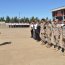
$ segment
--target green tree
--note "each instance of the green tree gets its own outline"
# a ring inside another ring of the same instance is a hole
[[[35,19],[38,23],[40,21],[38,17],[35,18]]]
[[[29,23],[29,18],[25,18],[25,23]]]
[[[6,18],[6,21],[4,22],[9,23],[10,21],[10,17],[8,15]]]
[[[14,23],[14,19],[13,16],[10,20],[10,23]]]
[[[25,23],[25,19],[26,19],[24,16],[23,20],[24,18],[23,23]]]
[[[45,20],[47,19],[43,18],[40,20],[47,21]]]
[[[4,17],[0,17],[0,21],[3,21],[1,22],[5,21]]]
[[[19,23],[19,19],[16,17],[14,17],[13,20],[14,21],[12,22]]]
[[[46,19],[47,22],[49,20],[47,16]]]
[[[35,17],[33,15],[30,19],[30,23],[33,21],[35,21]]]
[[[24,22],[24,18],[21,18],[20,21],[20,23]]]

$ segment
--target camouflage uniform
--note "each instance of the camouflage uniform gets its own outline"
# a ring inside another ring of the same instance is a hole
[[[65,49],[65,25],[63,25],[62,28],[62,42],[61,47]]]
[[[45,45],[48,41],[48,24],[49,23],[45,22],[44,29],[44,39]]]
[[[58,47],[58,51],[61,47],[61,44],[62,32],[61,24],[59,24],[57,25],[58,29],[58,41],[57,45]]]
[[[59,30],[56,23],[55,25],[54,23],[53,28],[53,34],[54,40],[53,41],[54,47],[58,46],[59,40]]]
[[[40,35],[42,43],[45,42],[45,32],[46,34],[45,26],[45,22],[41,23],[41,28]]]
[[[51,43],[51,34],[52,36],[51,32],[52,34],[51,25],[49,22],[46,29],[48,30],[46,30],[47,38],[48,45],[52,44]]]

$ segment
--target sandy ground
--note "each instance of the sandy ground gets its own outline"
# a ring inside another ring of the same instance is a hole
[[[61,52],[53,49],[53,46],[52,48],[48,48],[44,45],[41,45],[41,42],[38,42],[31,38],[30,37],[30,30],[27,28],[6,28],[4,29],[0,29],[1,32],[0,37],[0,44],[7,41],[7,42],[11,41],[11,44],[7,44],[7,45],[0,46],[0,65],[65,65],[65,56],[63,56]]]

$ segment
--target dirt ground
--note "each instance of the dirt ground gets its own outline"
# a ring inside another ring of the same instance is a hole
[[[30,37],[30,29],[28,28],[2,28],[4,29],[0,29],[1,34],[0,35],[0,44],[2,44],[4,42],[11,42],[11,44],[8,44],[0,46],[0,65],[65,65],[65,56],[62,55],[61,51],[54,50],[53,47],[49,48],[48,49],[45,45],[41,45],[41,42],[37,42],[37,41],[31,38]]]

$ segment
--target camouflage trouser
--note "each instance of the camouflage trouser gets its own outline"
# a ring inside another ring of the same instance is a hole
[[[50,44],[51,42],[51,29],[47,27],[46,31],[46,35],[47,43]]]
[[[62,50],[60,51],[64,52],[65,46],[65,37],[61,36],[63,35],[61,34],[60,41],[60,45],[59,45],[61,49],[62,47]]]
[[[61,48],[65,48],[65,39],[61,33],[57,38],[58,40],[56,42],[58,47],[59,45]]]
[[[41,33],[41,41],[44,42],[46,38],[46,34],[45,33]]]
[[[58,47],[59,41],[59,35],[54,35],[54,45],[57,45]]]
[[[65,50],[65,30],[62,34],[62,46]]]
[[[52,33],[48,34],[47,40],[48,38],[48,44],[51,44],[51,34]]]
[[[48,43],[48,34],[46,33],[48,33],[46,29],[45,30],[44,37],[46,42],[47,41]]]
[[[62,38],[62,48],[64,48],[65,50],[65,38]]]
[[[43,40],[43,36],[44,36],[42,32],[41,31],[40,36],[41,40]]]
[[[45,30],[41,30],[40,33],[41,41],[44,42],[45,38]]]

